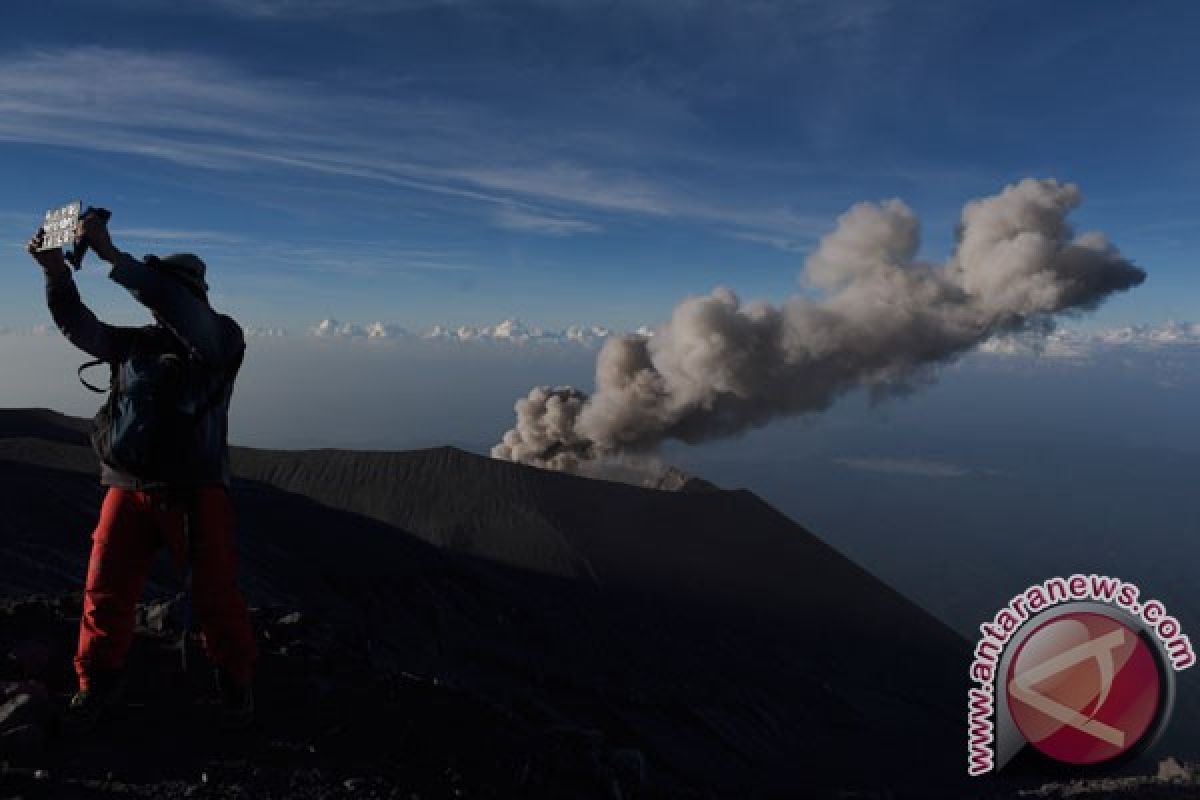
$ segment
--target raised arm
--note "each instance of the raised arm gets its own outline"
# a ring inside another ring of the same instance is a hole
[[[26,248],[42,268],[46,281],[47,304],[56,326],[72,344],[97,359],[113,363],[123,360],[127,355],[138,332],[136,328],[115,327],[101,322],[83,302],[61,250],[38,251],[43,231],[39,230]]]
[[[84,220],[84,234],[99,257],[111,264],[110,278],[128,290],[136,300],[147,308],[200,358],[215,367],[223,367],[226,356],[223,345],[222,331],[218,316],[205,301],[191,291],[177,279],[116,248],[111,241],[104,222],[96,218],[89,218]]]

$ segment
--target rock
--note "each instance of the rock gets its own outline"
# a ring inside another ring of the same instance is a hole
[[[9,655],[9,659],[15,666],[20,676],[26,678],[40,677],[44,674],[50,658],[49,648],[43,643],[32,641],[22,641],[12,648]]]
[[[1159,762],[1157,773],[1157,780],[1167,782],[1177,781],[1182,782],[1190,782],[1193,778],[1191,771],[1177,760],[1175,757],[1171,756]]]
[[[0,730],[0,754],[9,757],[27,757],[39,753],[42,749],[46,739],[46,731],[44,727],[32,724],[20,724],[22,725],[6,726]]]
[[[50,710],[47,692],[42,685],[34,681],[0,683],[0,756],[27,756],[39,752],[45,743],[50,717]]]
[[[608,753],[608,759],[613,768],[622,787],[627,790],[637,790],[643,787],[646,781],[646,763],[644,754],[638,750],[630,748],[615,748]],[[632,792],[626,791],[626,795]]]
[[[304,619],[300,612],[292,612],[280,618],[276,621],[276,625],[283,627],[295,627],[300,625]]]
[[[144,628],[157,634],[180,629],[183,625],[183,598],[181,594],[176,597],[139,606],[138,613],[138,623]]]
[[[82,615],[83,597],[82,592],[76,591],[49,598],[47,604],[58,617],[77,619]]]

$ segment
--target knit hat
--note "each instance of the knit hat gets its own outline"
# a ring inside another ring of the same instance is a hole
[[[198,256],[186,253],[178,253],[155,259],[157,267],[166,270],[189,287],[192,291],[202,296],[207,297],[208,285],[205,280],[206,272],[206,265]]]

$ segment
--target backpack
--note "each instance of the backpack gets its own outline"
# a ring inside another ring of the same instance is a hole
[[[159,482],[186,479],[191,465],[187,457],[198,444],[200,423],[223,395],[229,380],[227,372],[216,388],[198,402],[196,398],[212,374],[193,358],[175,353],[142,353],[133,355],[119,363],[112,363],[108,398],[94,418],[91,436],[93,448],[101,460],[111,468],[142,480]],[[81,365],[78,371],[81,384],[98,393],[106,392],[83,379],[83,371],[107,362],[100,360]]]

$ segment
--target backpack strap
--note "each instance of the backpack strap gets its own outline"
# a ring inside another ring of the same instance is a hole
[[[100,394],[108,393],[108,388],[103,389],[95,386],[86,380],[83,375],[86,370],[105,364],[110,362],[98,359],[86,363],[80,366],[77,370],[77,374],[80,381],[83,386],[91,391]],[[110,378],[110,389],[111,387],[111,376]]]
[[[220,401],[225,391],[232,383],[243,362],[245,353],[245,344],[243,343],[236,356],[222,374],[221,382],[205,400],[196,408],[194,415],[197,420],[203,419]]]

